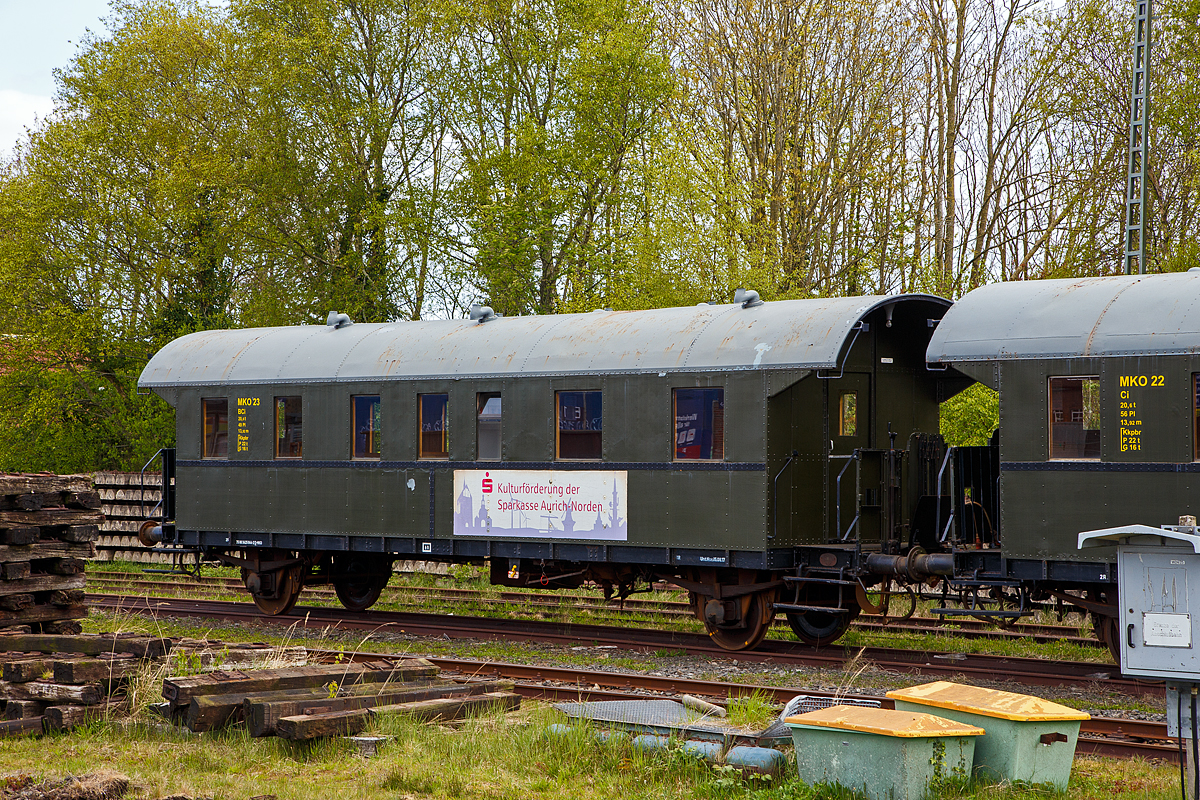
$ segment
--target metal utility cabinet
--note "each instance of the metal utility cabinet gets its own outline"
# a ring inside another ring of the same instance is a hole
[[[1126,675],[1200,682],[1200,628],[1200,537],[1195,526],[1166,526],[1159,528],[1142,525],[1130,526],[1080,533],[1078,542],[1080,549],[1118,544],[1118,580],[1120,604],[1121,672]],[[1191,588],[1198,592],[1196,609],[1191,608]]]
[[[1200,686],[1200,655],[1197,651],[1200,596],[1194,609],[1191,594],[1193,587],[1200,593],[1200,530],[1190,516],[1183,525],[1155,528],[1139,524],[1078,534],[1079,549],[1117,545],[1121,670],[1125,674],[1166,680],[1166,706],[1169,735],[1190,739],[1185,797],[1200,798],[1200,783],[1196,768],[1200,753],[1197,703]]]

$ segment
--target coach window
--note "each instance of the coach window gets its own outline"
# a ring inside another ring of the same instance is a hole
[[[477,393],[477,459],[483,461],[498,461],[501,457],[501,411],[502,401],[500,393]]]
[[[275,422],[276,458],[302,458],[302,401],[300,397],[275,397]]]
[[[420,449],[419,458],[448,458],[448,394],[421,394],[419,398]]]
[[[1200,373],[1193,373],[1192,391],[1193,400],[1194,460],[1200,462]]]
[[[353,433],[353,459],[380,459],[381,453],[380,396],[352,396]]]
[[[213,398],[211,399],[202,399],[203,423],[203,458],[228,458],[228,398]]]
[[[840,395],[839,408],[838,436],[851,437],[857,436],[857,392],[845,392]]]
[[[1050,403],[1050,459],[1075,459],[1096,460],[1100,459],[1100,445],[1099,380],[1097,376],[1074,376],[1070,377],[1051,377],[1049,381]]]
[[[556,391],[556,458],[567,460],[599,460],[602,456],[602,393],[598,391]]]
[[[724,413],[722,388],[689,388],[673,390],[673,397],[675,428],[675,460],[711,460],[718,461],[723,459]]]

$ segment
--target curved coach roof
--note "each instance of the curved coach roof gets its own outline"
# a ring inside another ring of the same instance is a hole
[[[1022,281],[991,284],[970,292],[953,305],[936,328],[927,349],[927,362],[936,363],[1076,357],[1200,353],[1200,270],[1154,275]]]
[[[922,304],[922,315],[936,317],[951,303],[930,295],[896,295],[768,302],[749,309],[738,304],[693,306],[637,311],[494,318],[484,323],[467,320],[442,320],[351,325],[337,329],[324,325],[205,331],[187,335],[167,344],[150,360],[139,379],[139,386],[152,388],[196,385],[327,382],[397,378],[584,374],[660,371],[692,371],[788,368],[834,368],[857,323],[874,309],[891,304]]]

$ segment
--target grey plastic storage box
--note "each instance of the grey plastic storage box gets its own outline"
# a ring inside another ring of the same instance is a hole
[[[1033,696],[939,681],[923,685],[889,692],[887,696],[895,701],[897,710],[922,711],[983,728],[987,732],[975,744],[973,767],[976,774],[989,779],[1051,784],[1065,790],[1069,780],[1081,722],[1090,718],[1088,714]]]
[[[922,800],[934,778],[956,774],[968,775],[971,767],[976,738],[985,733],[981,728],[922,713],[840,705],[790,717],[785,720],[792,734],[800,778],[807,783],[836,783],[862,793],[872,800]]]

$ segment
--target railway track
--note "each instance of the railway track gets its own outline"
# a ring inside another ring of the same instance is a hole
[[[583,611],[603,621],[618,621],[634,616],[689,620],[695,618],[687,602],[655,599],[628,598],[618,606],[598,595],[562,594],[550,592],[489,592],[465,588],[389,586],[381,599],[387,604],[414,607],[425,606],[432,602],[511,610],[514,604],[534,613],[545,611]],[[1040,643],[1063,641],[1089,646],[1103,647],[1094,637],[1080,635],[1078,626],[1019,623],[1003,629],[997,629],[977,620],[916,617],[905,619],[863,614],[852,625],[859,630],[945,634],[968,639],[1024,639]],[[216,594],[245,591],[238,579],[212,576],[175,581],[145,579],[140,573],[97,572],[88,574],[89,590],[111,594],[124,594],[131,591],[150,593],[187,591]],[[332,588],[307,587],[300,599],[337,601]],[[786,630],[787,623],[782,617],[776,620],[775,627]]]
[[[731,658],[732,654],[710,644],[705,636],[659,631],[641,631],[539,622],[371,611],[355,614],[339,609],[308,607],[280,617],[264,618],[252,604],[221,601],[88,596],[93,608],[179,617],[202,616],[237,621],[264,621],[317,629],[386,630],[417,635],[539,641],[602,644],[635,649],[673,648],[697,655]],[[438,656],[427,656],[443,670],[468,677],[512,679],[523,696],[549,700],[626,699],[693,694],[721,699],[758,693],[780,704],[798,694],[830,696],[834,694],[800,687],[756,685],[555,666],[529,665]],[[735,660],[837,668],[857,659],[868,659],[879,667],[926,677],[964,675],[994,679],[998,675],[1032,685],[1074,686],[1101,683],[1107,689],[1138,695],[1161,693],[1161,685],[1127,679],[1110,672],[1093,672],[1095,664],[1000,657],[966,656],[939,662],[938,655],[858,647],[851,652],[830,648],[820,651],[800,645],[765,642],[767,650],[736,654]],[[1178,762],[1178,747],[1168,739],[1164,723],[1111,718],[1093,718],[1081,727],[1078,752],[1122,758],[1141,757]],[[338,650],[316,651],[312,655],[326,659],[371,660],[396,654]],[[841,693],[835,696],[874,699],[879,697]]]
[[[616,646],[629,649],[674,649],[697,655],[741,662],[782,664],[840,670],[850,663],[868,662],[882,669],[922,676],[965,676],[994,681],[999,677],[1031,686],[1079,687],[1100,684],[1109,690],[1135,696],[1160,693],[1161,685],[1120,676],[1114,666],[1085,662],[1049,662],[1043,659],[866,647],[816,649],[799,643],[768,639],[753,651],[729,652],[712,643],[706,635],[697,633],[516,619],[383,611],[348,612],[344,609],[318,606],[298,607],[288,614],[265,618],[251,603],[88,595],[91,607],[172,616],[195,616],[316,628],[396,632],[421,636]]]

